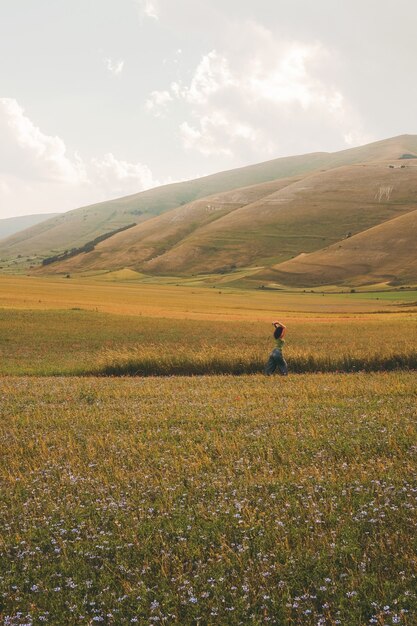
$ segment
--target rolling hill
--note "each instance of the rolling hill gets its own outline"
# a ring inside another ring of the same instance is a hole
[[[214,195],[186,204],[117,234],[96,246],[91,253],[78,255],[60,263],[53,263],[47,271],[76,271],[105,270],[110,268],[119,269],[130,267],[137,269],[150,260],[163,257],[201,230],[242,207],[264,200],[279,189],[282,189],[298,178],[289,178],[256,185]]]
[[[298,285],[302,287],[335,284],[349,284],[362,285],[382,283],[400,284],[415,281],[417,276],[417,209],[392,219],[321,250],[308,254],[302,254],[293,259],[272,268],[262,276],[283,284]]]
[[[198,229],[163,254],[141,265],[141,271],[158,274],[210,272],[251,265],[271,266],[304,252],[311,252],[335,243],[348,235],[355,234],[416,208],[417,168],[392,169],[382,163],[359,166],[346,166],[329,171],[317,173],[291,183],[280,190],[251,204],[244,206],[213,222]]]
[[[140,223],[171,209],[213,194],[313,171],[326,165],[330,159],[328,153],[315,153],[306,155],[281,158],[270,161],[220,173],[189,181],[174,183],[121,198],[96,204],[66,212],[42,223],[27,229],[0,242],[0,259],[27,259],[34,256],[41,258],[82,246],[102,235],[116,230],[132,223]]]
[[[67,225],[50,220],[0,244],[0,254],[36,254],[40,257],[51,254],[88,244],[80,254],[76,249],[70,258],[53,262],[37,271],[52,273],[90,272],[96,273],[132,270],[150,275],[183,276],[232,272],[242,268],[252,268],[253,279],[302,286],[305,274],[305,285],[352,281],[356,284],[366,282],[367,272],[370,278],[389,281],[417,281],[414,261],[417,235],[415,219],[401,221],[417,209],[417,136],[405,135],[337,153],[317,153],[280,159],[187,182],[163,187],[125,198],[66,213]],[[371,252],[361,271],[354,269],[353,252],[364,258],[368,246]],[[396,239],[402,239],[400,263],[391,263],[388,258],[396,249]],[[106,238],[104,233],[131,226]],[[388,255],[382,255],[384,237]],[[403,234],[403,224],[408,224],[408,232]],[[310,262],[317,268],[307,271]]]
[[[358,163],[398,158],[405,154],[417,154],[417,137],[410,135],[402,136],[334,153],[319,152],[305,155],[280,158],[266,162],[220,173],[189,181],[167,185],[121,198],[73,210],[57,216],[9,237],[0,243],[0,259],[16,260],[19,256],[21,263],[28,263],[28,259],[35,256],[39,259],[79,247],[105,234],[134,223],[141,223],[174,208],[214,194],[275,180],[297,176],[304,176],[310,173]]]
[[[415,212],[417,199],[417,166],[402,167],[399,160],[392,168],[384,162],[342,167],[301,177],[295,177],[214,196],[180,207],[114,236],[101,243],[92,251],[53,265],[48,271],[59,272],[89,272],[130,268],[147,274],[176,276],[194,274],[222,273],[253,265],[268,267],[252,278],[297,285],[303,284],[303,272],[279,272],[280,264],[296,256],[323,250],[342,242],[348,242],[380,225],[395,223],[401,217]],[[403,248],[396,274],[413,279],[412,270],[405,274],[404,259],[414,253],[413,239],[417,240],[415,221],[409,221],[409,236]],[[327,281],[333,276],[337,281],[357,275],[353,273],[327,274],[323,271],[317,282]],[[382,234],[387,237],[388,255],[396,229],[382,229]],[[362,247],[367,245],[367,237],[360,239]],[[305,285],[312,284],[309,277]],[[394,279],[391,273],[386,279]]]
[[[0,240],[10,236],[16,233],[42,222],[55,217],[57,214],[50,214],[36,214],[14,217],[0,219]]]

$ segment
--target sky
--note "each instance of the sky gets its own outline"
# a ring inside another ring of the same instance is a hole
[[[405,133],[417,134],[417,39],[415,35],[417,3],[412,0],[173,0],[0,0],[0,218],[37,213],[59,212],[137,192],[158,185],[193,178],[278,157],[318,151],[336,151]]]

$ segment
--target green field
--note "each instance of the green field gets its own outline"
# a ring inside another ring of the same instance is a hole
[[[32,310],[0,309],[0,375],[84,375],[95,374],[110,375],[237,374],[262,372],[264,364],[273,345],[270,323],[170,319],[135,316],[123,316],[83,310]],[[314,322],[296,318],[289,327],[286,354],[292,372],[372,371],[417,368],[416,331],[416,316],[412,313],[394,316],[353,317],[317,318]]]
[[[268,624],[302,626],[416,625],[417,621],[416,566],[417,562],[416,399],[416,314],[412,292],[377,299],[375,294],[330,294],[223,290],[158,284],[131,284],[0,277],[0,622],[6,626],[51,624],[55,626],[153,624],[230,626]],[[271,321],[277,313],[288,326],[286,354],[291,375],[266,379],[261,373],[271,347]]]
[[[0,382],[1,412],[1,514],[0,581],[3,624],[231,624],[283,624],[316,625],[415,624],[417,613],[416,577],[417,484],[416,479],[416,390],[414,373],[300,376],[280,381],[257,376],[242,377],[117,379],[5,378]]]

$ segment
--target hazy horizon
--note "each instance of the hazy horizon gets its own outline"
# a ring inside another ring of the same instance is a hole
[[[417,51],[414,29],[417,7],[409,0],[396,2],[321,0],[313,4],[307,0],[282,1],[264,0],[255,6],[248,0],[178,0],[175,4],[166,0],[95,0],[70,2],[47,0],[39,2],[3,0],[0,10],[0,41],[3,87],[0,96],[0,217],[59,212],[137,192],[158,185],[194,178],[284,156],[320,151],[335,151],[403,134],[417,134],[414,108],[416,88],[414,61]]]

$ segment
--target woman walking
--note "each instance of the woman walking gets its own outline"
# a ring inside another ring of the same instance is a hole
[[[270,355],[265,368],[265,374],[269,376],[273,374],[277,368],[282,376],[288,376],[288,369],[287,364],[282,354],[282,350],[285,343],[284,336],[286,332],[286,328],[280,321],[273,321],[274,331],[274,337],[276,345]]]

